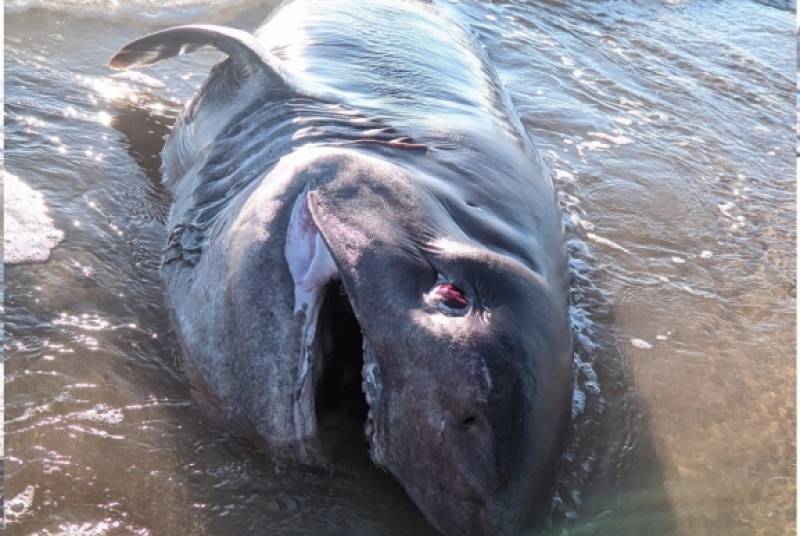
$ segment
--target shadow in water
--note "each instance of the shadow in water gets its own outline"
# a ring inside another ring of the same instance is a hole
[[[155,208],[160,222],[166,222],[170,200],[169,194],[162,182],[161,167],[161,153],[166,137],[177,119],[180,104],[165,100],[150,94],[140,94],[137,100],[119,99],[112,102],[110,108],[112,115],[111,126],[125,137],[124,148],[148,178],[150,183],[147,201],[151,202]]]
[[[660,459],[650,427],[648,404],[639,394],[633,366],[620,349],[613,305],[598,288],[600,281],[594,279],[574,283],[579,286],[580,304],[586,308],[594,324],[593,344],[585,346],[575,341],[579,357],[592,363],[600,389],[598,394],[588,396],[584,412],[573,421],[569,452],[560,471],[558,492],[564,504],[571,504],[572,508],[555,509],[547,534],[559,534],[605,536],[628,534],[672,535],[678,533],[674,508],[665,486],[665,465]]]

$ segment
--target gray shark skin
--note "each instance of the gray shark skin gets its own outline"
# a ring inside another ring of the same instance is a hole
[[[283,5],[255,34],[217,26],[185,26],[161,31],[126,45],[109,62],[114,69],[143,66],[205,46],[215,47],[228,56],[215,67],[172,131],[163,150],[163,179],[173,198],[162,275],[185,355],[187,374],[209,414],[235,433],[254,438],[276,461],[323,466],[334,464],[346,429],[359,438],[374,464],[393,474],[433,526],[446,535],[514,535],[547,508],[569,421],[572,386],[572,354],[568,310],[567,262],[561,217],[549,174],[518,120],[510,100],[475,37],[444,7],[413,1],[335,2],[299,0]]]

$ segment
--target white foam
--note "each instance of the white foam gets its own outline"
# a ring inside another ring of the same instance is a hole
[[[578,153],[582,156],[585,151],[595,151],[607,149],[611,147],[609,144],[596,140],[592,141],[588,141],[582,142],[577,145],[577,149]]]
[[[610,240],[597,235],[590,232],[586,234],[588,238],[596,242],[629,254],[632,254],[630,250]]]
[[[597,227],[593,223],[586,220],[582,218],[577,214],[571,214],[570,220],[574,225],[578,226],[583,229],[588,231],[592,231]]]
[[[737,208],[735,204],[731,202],[727,202],[725,203],[721,203],[717,205],[719,209],[725,216],[734,220],[734,216],[730,213],[732,209]]]
[[[581,390],[576,380],[573,389],[573,395],[571,411],[571,415],[573,419],[584,412],[585,408],[586,398],[585,394]]]
[[[653,344],[652,344],[645,340],[638,338],[632,338],[630,341],[633,346],[637,348],[642,349],[648,350],[653,348]]]
[[[69,416],[78,420],[89,421],[113,425],[121,423],[124,419],[124,415],[120,409],[112,408],[104,404],[99,404],[94,407],[84,411],[73,413]]]
[[[575,178],[573,174],[567,171],[559,169],[554,169],[557,181],[565,181],[574,182]],[[571,144],[573,140],[567,140],[567,142]]]
[[[48,209],[41,194],[20,180],[17,176],[7,172],[4,175],[4,202],[5,218],[4,241],[4,263],[9,264],[17,264],[27,262],[45,262],[49,257],[50,253],[64,238],[63,232],[55,227],[48,213]]]
[[[113,533],[116,534],[123,528],[122,522],[118,520],[113,520],[108,519],[97,522],[67,523],[63,523],[59,524],[57,534],[62,535],[99,536],[106,536]],[[125,532],[135,533],[131,525],[124,525]],[[136,530],[136,534],[143,533]]]
[[[587,135],[593,137],[603,140],[615,145],[625,145],[633,143],[633,140],[625,136],[618,133],[615,135],[610,134],[601,132],[588,132]]]
[[[32,485],[27,485],[24,490],[9,500],[5,501],[5,519],[8,521],[13,522],[17,521],[29,513],[29,510],[33,503],[33,499],[35,494],[35,487]]]
[[[587,393],[595,397],[601,393],[598,378],[592,366],[592,355],[597,347],[593,339],[594,331],[594,324],[584,302],[584,290],[594,286],[591,265],[584,260],[591,257],[591,251],[586,243],[576,238],[568,241],[568,248],[570,253],[569,265],[573,288],[570,295],[569,317],[575,344],[573,354],[573,394],[571,412],[573,419],[580,415],[586,410],[587,398]]]

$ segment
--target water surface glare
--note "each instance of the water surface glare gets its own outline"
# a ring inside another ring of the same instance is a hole
[[[793,534],[795,530],[795,39],[794,12],[755,2],[660,1],[446,2],[459,18],[474,28],[510,92],[524,125],[552,170],[567,224],[572,256],[576,375],[573,434],[559,477],[547,534]],[[5,117],[6,212],[30,227],[28,258],[49,258],[44,262],[10,265],[5,268],[6,528],[9,534],[255,534],[386,535],[433,534],[420,515],[391,479],[377,471],[334,473],[277,469],[249,445],[210,427],[192,401],[188,384],[176,366],[179,350],[165,310],[158,268],[166,235],[164,221],[169,205],[159,174],[161,139],[218,55],[206,50],[135,73],[111,73],[104,64],[119,46],[141,35],[176,23],[207,22],[253,29],[278,2],[172,0],[105,4],[94,0],[12,0],[6,4]],[[23,189],[46,210],[46,218],[24,218],[32,212],[18,205]],[[13,251],[25,253],[25,242],[15,242]]]

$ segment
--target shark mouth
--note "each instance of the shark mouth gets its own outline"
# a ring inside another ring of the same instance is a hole
[[[312,359],[322,360],[321,374],[318,378],[315,390],[315,408],[321,443],[324,450],[331,451],[346,443],[349,448],[359,445],[353,439],[362,432],[361,443],[365,440],[369,450],[373,450],[375,438],[375,427],[370,404],[370,385],[375,383],[370,376],[373,366],[368,366],[366,362],[371,352],[369,343],[362,333],[344,289],[339,281],[334,281],[327,286],[317,322],[316,337],[318,341],[316,354],[312,354]]]
[[[372,411],[380,390],[378,367],[368,340],[363,334],[333,258],[322,238],[308,209],[306,196],[304,191],[297,198],[292,209],[286,238],[285,255],[294,283],[294,314],[301,318],[299,371],[293,399],[294,435],[301,449],[301,456],[308,462],[351,456],[354,451],[368,452],[376,460],[376,428]]]

